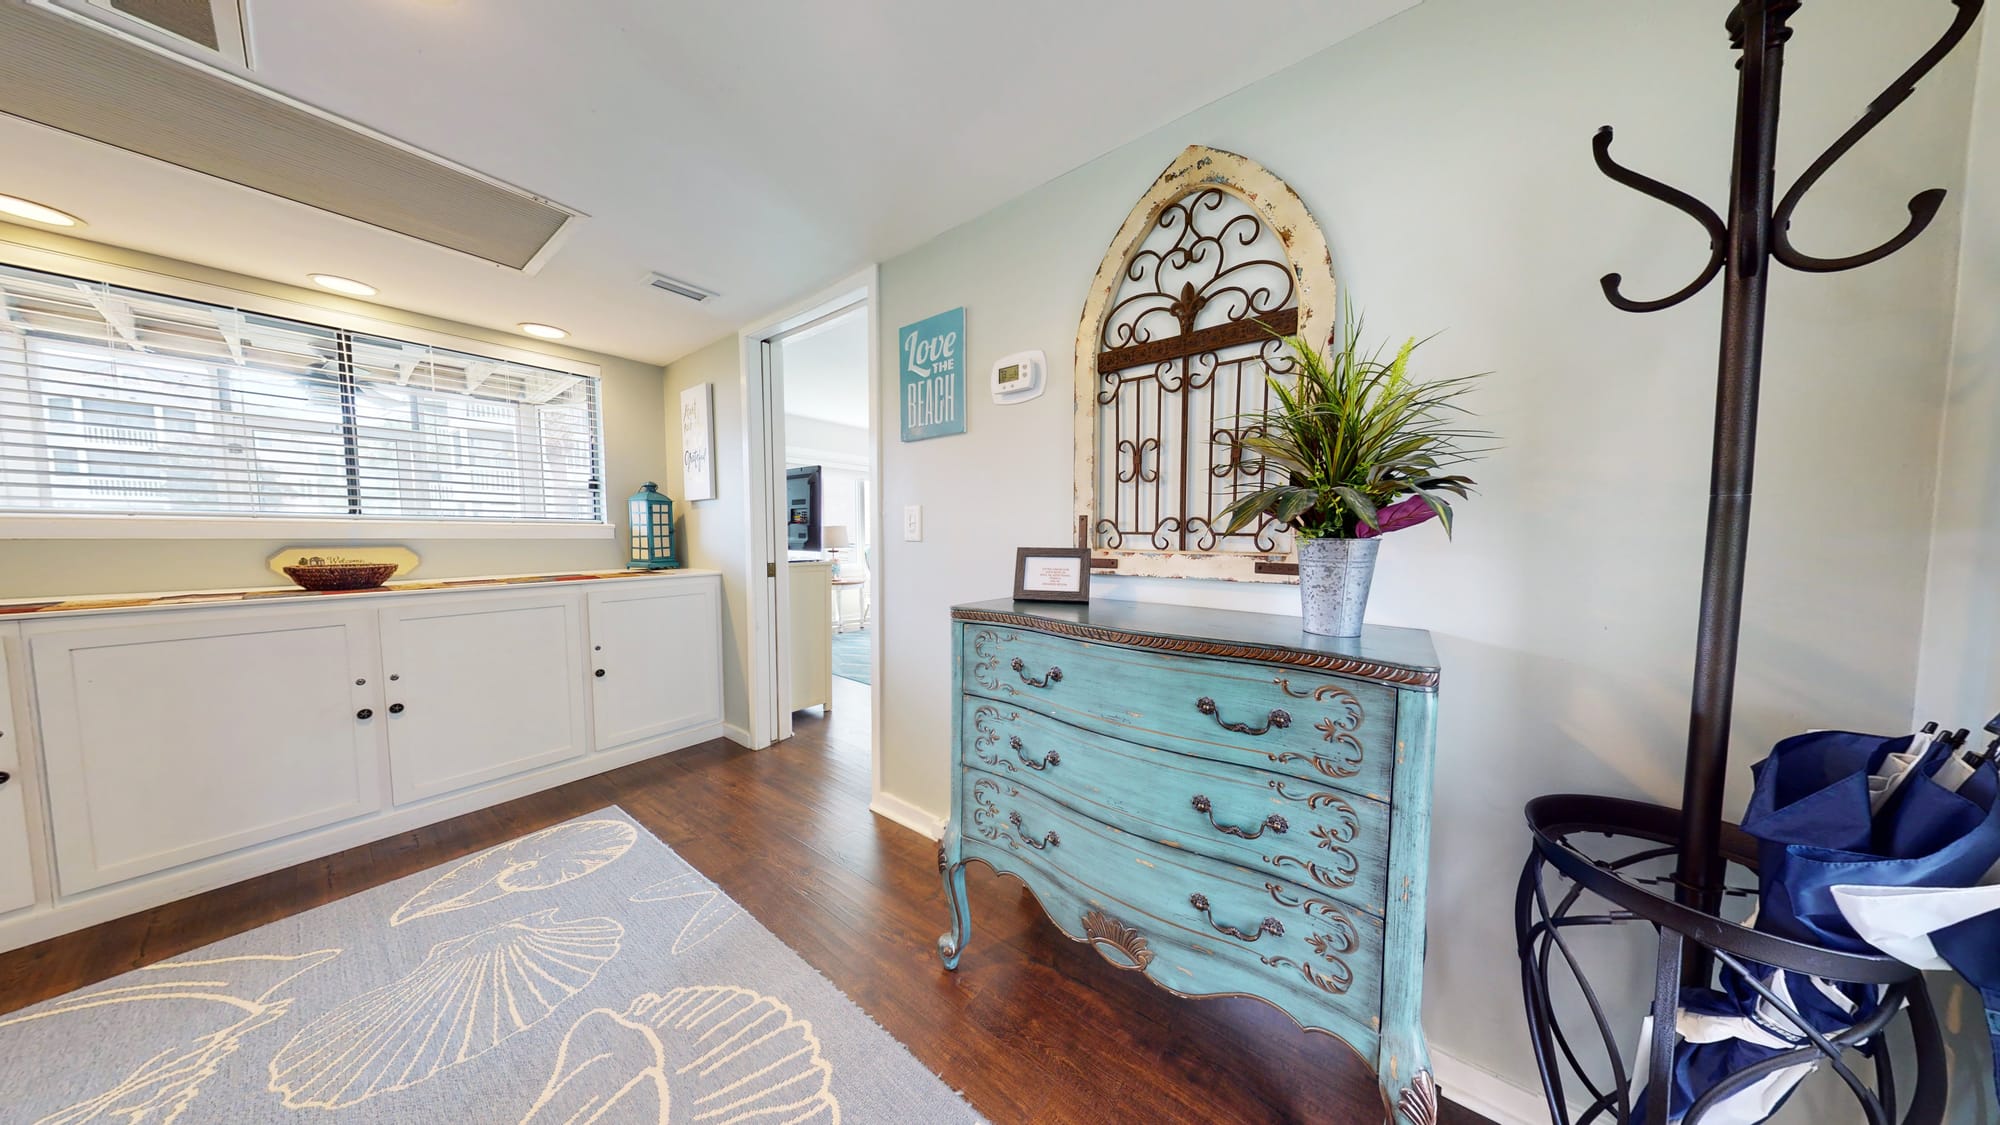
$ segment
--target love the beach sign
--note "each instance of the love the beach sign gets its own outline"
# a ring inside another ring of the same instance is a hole
[[[902,441],[909,442],[966,432],[965,310],[962,306],[903,327],[899,336],[898,361],[901,369]]]

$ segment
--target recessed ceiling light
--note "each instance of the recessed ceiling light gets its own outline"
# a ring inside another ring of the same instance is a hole
[[[362,282],[335,275],[316,273],[308,275],[310,280],[320,287],[342,294],[359,297],[373,297],[379,292],[375,287]]]
[[[8,195],[0,195],[0,213],[12,217],[53,226],[68,227],[83,225],[81,220],[72,215],[26,199]]]
[[[545,324],[525,322],[518,325],[519,330],[528,335],[547,340],[560,340],[566,338],[569,334],[566,330]]]

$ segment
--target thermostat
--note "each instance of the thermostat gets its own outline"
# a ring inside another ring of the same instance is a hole
[[[1045,355],[1041,350],[1016,353],[1002,358],[995,363],[992,374],[992,395],[994,402],[1003,404],[1024,402],[1039,397],[1045,389]]]

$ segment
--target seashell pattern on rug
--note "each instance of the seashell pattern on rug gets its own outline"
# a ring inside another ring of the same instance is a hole
[[[413,920],[474,907],[512,895],[546,889],[582,877],[622,857],[638,839],[635,827],[617,820],[600,819],[559,824],[496,847],[455,866],[404,903],[389,920],[394,927]]]
[[[142,967],[130,975],[136,982],[70,994],[40,1009],[0,1019],[0,1028],[71,1016],[94,1020],[117,1019],[116,1011],[125,1005],[205,1003],[215,1004],[222,1019],[233,1013],[236,1021],[156,1053],[108,1089],[39,1119],[38,1125],[75,1125],[95,1121],[173,1123],[199,1094],[203,1083],[238,1049],[249,1034],[287,1015],[294,997],[277,995],[296,978],[342,955],[340,949],[323,949],[301,954],[245,955],[209,958],[194,957]]]
[[[636,903],[675,902],[694,905],[672,947],[672,952],[678,955],[706,940],[743,913],[742,909],[699,873],[689,872],[649,886],[633,894],[629,901]]]
[[[418,1085],[450,1067],[471,1060],[540,1022],[594,979],[601,968],[619,954],[624,930],[618,922],[601,916],[560,922],[553,907],[432,946],[422,965],[401,979],[352,998],[306,1025],[269,1063],[269,1090],[283,1095],[286,1107],[335,1109],[354,1105],[382,1093]]]
[[[521,1125],[580,1125],[591,1122],[672,1125],[695,1122],[840,1124],[842,1107],[830,1088],[833,1070],[810,1023],[796,1017],[791,1008],[775,998],[734,986],[687,987],[638,997],[621,1012],[602,1007],[585,1014],[565,1037],[551,1077]]]

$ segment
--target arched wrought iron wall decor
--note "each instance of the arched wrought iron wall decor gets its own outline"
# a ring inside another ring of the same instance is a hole
[[[1093,549],[1098,570],[1142,575],[1295,582],[1291,535],[1267,519],[1230,535],[1218,515],[1237,495],[1260,486],[1264,472],[1239,444],[1247,418],[1271,406],[1266,375],[1291,369],[1281,335],[1324,341],[1333,328],[1335,286],[1326,239],[1298,196],[1271,172],[1239,155],[1191,145],[1159,177],[1133,209],[1100,264],[1080,321],[1075,358],[1076,525],[1078,545]]]

